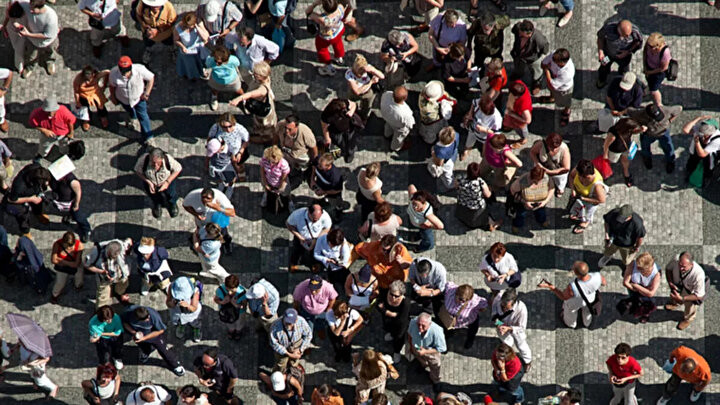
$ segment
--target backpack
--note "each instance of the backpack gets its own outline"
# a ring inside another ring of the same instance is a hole
[[[76,140],[68,144],[68,151],[67,156],[73,161],[81,159],[85,155],[86,151],[84,141],[80,140]]]
[[[233,323],[239,318],[240,314],[240,309],[235,306],[231,303],[226,303],[228,304],[221,305],[218,312],[220,321],[224,323]],[[219,288],[223,291],[226,296],[229,295],[227,290],[222,284]],[[243,292],[239,294],[239,297],[244,297],[246,292],[243,288]],[[233,296],[233,300],[237,299]]]
[[[668,81],[674,81],[677,79],[679,70],[679,64],[677,60],[673,59],[671,59],[668,65],[668,67],[665,73]],[[661,50],[660,55],[664,53],[667,48],[667,46],[666,46]]]

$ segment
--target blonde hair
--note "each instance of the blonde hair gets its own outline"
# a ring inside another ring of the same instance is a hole
[[[368,178],[374,178],[378,176],[380,172],[381,168],[381,164],[378,162],[374,162],[369,164],[365,167],[365,177]]]
[[[326,152],[319,157],[319,162],[333,163],[334,162],[334,158],[332,154]]]
[[[655,262],[654,259],[651,254],[647,252],[643,252],[637,257],[636,262],[637,267],[641,269],[648,269],[652,268]]]
[[[647,40],[647,44],[651,47],[655,47],[664,46],[666,43],[664,36],[660,33],[656,32],[652,32],[649,36]]]
[[[448,145],[454,142],[455,138],[455,130],[450,126],[443,128],[438,134],[438,138],[440,142],[444,145]]]
[[[140,240],[140,245],[155,246],[155,239],[151,237],[146,236],[142,236]]]
[[[252,70],[253,74],[256,78],[256,80],[258,76],[265,78],[264,80],[257,80],[260,81],[270,80],[271,69],[270,65],[264,61],[262,61],[255,64],[254,65]]]
[[[263,157],[268,160],[276,163],[280,161],[283,157],[283,155],[282,151],[276,144],[265,149],[263,153]]]
[[[352,66],[352,71],[357,75],[360,69],[362,69],[368,66],[368,62],[365,57],[361,54],[356,55],[356,56]]]

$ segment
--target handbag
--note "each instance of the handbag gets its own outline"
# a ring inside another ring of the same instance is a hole
[[[455,315],[450,314],[445,305],[441,306],[440,310],[438,312],[438,317],[446,329],[453,329],[456,323],[458,314],[462,312],[469,303],[467,300],[458,310]]]
[[[319,25],[308,17],[306,19],[306,28],[309,34],[312,35],[317,35],[317,34],[319,30]]]
[[[245,101],[244,105],[245,109],[253,115],[263,118],[270,114],[271,110],[271,105],[269,101],[270,94],[269,93],[270,90],[266,88],[268,91],[265,101],[261,101],[252,98]]]
[[[609,160],[603,157],[603,154],[599,155],[591,161],[594,166],[605,180],[613,175],[613,171]]]
[[[88,18],[88,23],[90,27],[100,30],[102,30],[105,28],[102,19],[98,19],[91,17]],[[101,10],[101,14],[104,14],[106,1],[104,0],[102,1]]]
[[[583,300],[589,309],[591,314],[595,317],[595,316],[599,316],[602,312],[602,302],[599,291],[596,294],[595,299],[591,304],[589,301],[584,292],[580,287],[579,281],[576,277],[575,282],[576,287],[580,294]]]

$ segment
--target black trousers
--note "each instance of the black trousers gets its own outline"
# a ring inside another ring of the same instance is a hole
[[[38,204],[17,204],[8,203],[4,204],[6,212],[16,218],[20,233],[24,234],[30,232],[30,214],[39,215],[43,214],[44,203]]]
[[[336,336],[333,332],[328,333],[329,339],[337,358],[342,361],[346,361],[347,362],[351,361],[351,355],[352,349],[351,345],[344,345],[342,336]]]
[[[444,293],[431,297],[423,297],[412,291],[412,299],[421,306],[423,311],[431,314],[435,316],[437,315],[441,307],[444,303]]]
[[[102,338],[97,342],[95,344],[99,362],[99,364],[103,364],[117,360],[122,360],[122,350],[123,342],[121,336],[106,338]]]
[[[470,324],[466,329],[466,334],[465,345],[469,346],[473,344],[479,327],[479,315],[475,321]],[[461,329],[450,329],[452,330],[447,329],[445,325],[440,322],[440,324],[443,328],[445,335],[457,333]]]
[[[174,354],[171,353],[167,347],[165,339],[163,335],[161,335],[154,338],[141,342],[136,345],[141,349],[142,353],[148,356],[154,351],[152,350],[157,350],[162,359],[166,362],[167,365],[171,370],[181,365],[180,364]]]

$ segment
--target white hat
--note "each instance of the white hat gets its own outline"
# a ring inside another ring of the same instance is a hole
[[[266,291],[266,289],[261,285],[257,283],[256,283],[247,291],[246,296],[247,299],[257,299],[261,298],[265,295]]]
[[[206,4],[205,9],[205,20],[209,23],[214,23],[222,13],[222,9],[220,3],[216,1],[212,0]]]
[[[444,93],[444,88],[443,83],[437,80],[433,80],[429,82],[424,86],[423,93],[425,97],[432,101],[436,101],[442,97]]]
[[[276,371],[271,374],[271,377],[272,389],[277,392],[285,390],[285,377],[280,371]]]
[[[623,90],[628,91],[632,89],[636,82],[637,77],[635,73],[630,72],[626,72],[623,76],[619,86]]]
[[[138,251],[139,253],[144,255],[153,253],[155,247],[151,245],[140,244],[138,247]]]
[[[52,175],[55,180],[60,180],[68,174],[75,170],[75,166],[71,159],[67,155],[63,155],[63,156],[51,164],[49,165],[48,169]]]
[[[166,0],[142,0],[142,3],[147,6],[150,7],[159,7],[163,6],[166,2]]]

